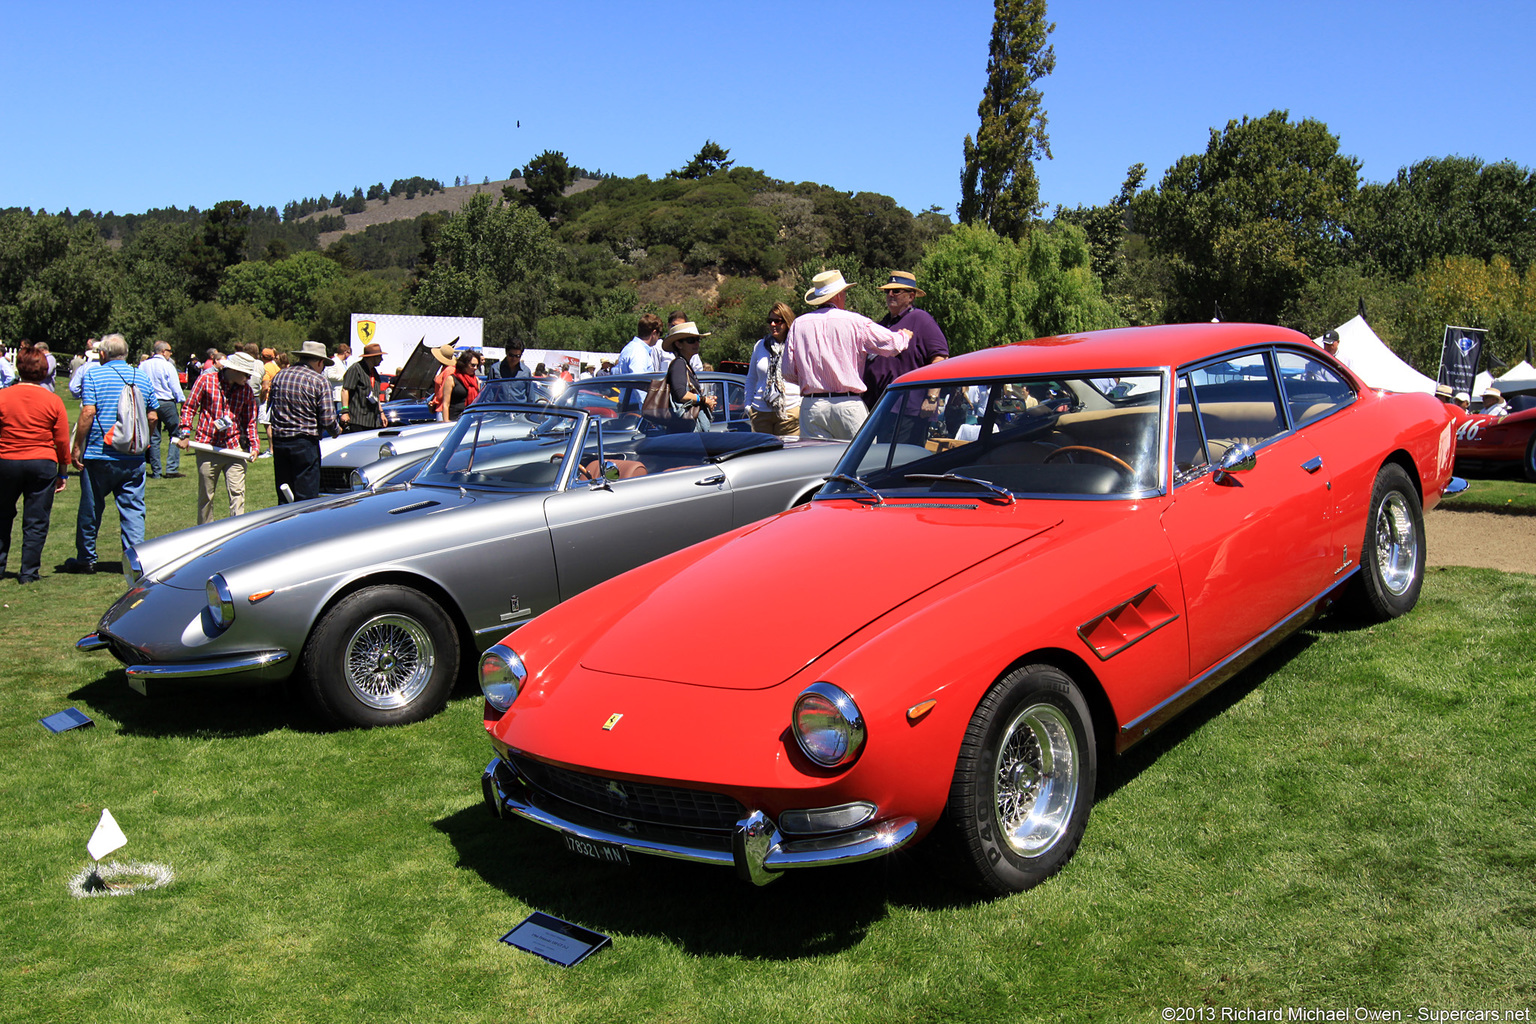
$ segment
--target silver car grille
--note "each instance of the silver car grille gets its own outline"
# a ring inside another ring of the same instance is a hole
[[[549,765],[526,757],[511,757],[514,767],[528,784],[554,797],[597,812],[628,820],[641,821],[688,829],[729,830],[746,814],[745,807],[735,799],[715,793],[622,780],[615,780]]]

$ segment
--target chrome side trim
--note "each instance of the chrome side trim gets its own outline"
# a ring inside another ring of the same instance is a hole
[[[782,870],[850,863],[884,855],[909,843],[919,829],[915,817],[902,817],[833,836],[786,842],[770,818],[756,810],[738,822],[728,842],[708,847],[704,835],[697,844],[637,836],[567,819],[530,801],[514,787],[502,784],[518,779],[512,764],[497,756],[487,764],[481,778],[483,796],[492,813],[505,819],[511,814],[550,829],[592,841],[616,845],[633,852],[735,868],[739,876],[760,886],[776,879]],[[672,830],[674,835],[684,835],[680,830]]]
[[[76,641],[75,646],[77,650],[85,652],[91,652],[106,649],[108,646],[107,642],[97,633],[93,632]]]
[[[1359,570],[1357,566],[1295,610],[1280,622],[1211,668],[1177,692],[1140,716],[1120,727],[1116,745],[1117,753],[1122,752],[1170,720],[1195,701],[1251,664],[1319,614],[1331,603],[1332,597],[1348,583]]]
[[[161,679],[192,678],[227,675],[266,668],[288,660],[291,654],[284,650],[269,650],[224,658],[199,661],[129,665],[125,670],[129,678]]]

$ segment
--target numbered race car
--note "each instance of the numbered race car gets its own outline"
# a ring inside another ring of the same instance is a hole
[[[1451,414],[1456,417],[1456,456],[1459,462],[1488,465],[1517,463],[1527,480],[1536,481],[1536,407],[1499,415],[1465,412],[1454,407]]]
[[[579,407],[481,403],[468,410],[410,481],[253,512],[147,541],[126,555],[129,588],[77,647],[108,650],[126,666],[129,683],[142,691],[165,680],[278,681],[296,674],[302,690],[324,717],[337,724],[367,726],[410,722],[436,713],[473,657],[511,629],[600,581],[659,556],[806,501],[832,471],[846,443],[784,440],[750,432],[677,433],[651,436],[631,430],[622,418]]]
[[[959,356],[906,374],[884,396],[813,503],[679,551],[586,591],[491,647],[480,660],[485,726],[495,754],[481,776],[486,802],[497,815],[558,831],[571,851],[614,862],[645,853],[729,867],[756,884],[794,870],[871,858],[925,839],[955,878],[991,895],[1028,888],[1060,869],[1084,837],[1099,768],[1326,609],[1340,605],[1369,620],[1402,615],[1415,605],[1426,568],[1422,510],[1437,503],[1452,477],[1453,425],[1432,395],[1374,392],[1300,334],[1273,326],[1202,324],[1128,329],[1049,338]],[[719,601],[706,581],[762,579],[771,567],[773,583]]]

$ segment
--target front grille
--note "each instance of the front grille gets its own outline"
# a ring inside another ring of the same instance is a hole
[[[324,493],[345,493],[351,491],[350,480],[351,468],[344,468],[326,467],[322,466],[320,472],[320,490]]]
[[[691,829],[730,830],[746,813],[744,806],[734,799],[715,793],[622,780],[612,780],[553,766],[524,757],[511,758],[516,770],[530,785],[560,799],[605,814],[625,819]]]

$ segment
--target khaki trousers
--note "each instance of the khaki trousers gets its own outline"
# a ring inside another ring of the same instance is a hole
[[[246,465],[245,460],[197,452],[198,493],[197,520],[199,525],[211,522],[214,518],[213,503],[219,476],[223,474],[229,502],[230,516],[237,516],[244,513]]]

